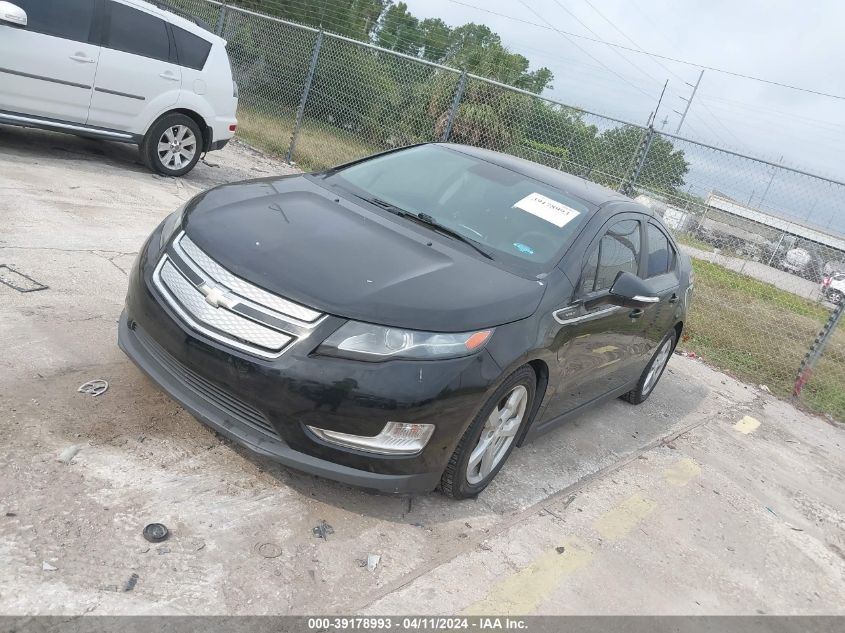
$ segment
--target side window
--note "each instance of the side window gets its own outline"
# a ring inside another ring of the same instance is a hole
[[[119,3],[110,2],[110,23],[104,44],[108,48],[163,61],[168,61],[170,57],[170,44],[166,24],[162,19]]]
[[[15,4],[26,12],[28,21],[26,30],[80,42],[88,42],[95,9],[95,0],[15,0]]]
[[[179,27],[171,25],[174,35],[179,65],[197,70],[202,70],[208,57],[211,47],[211,43],[202,38],[191,33]]]
[[[659,228],[652,224],[648,224],[647,230],[648,240],[647,278],[664,274],[668,272],[673,268],[675,260],[674,250],[665,234]]]
[[[639,222],[635,220],[625,220],[613,224],[599,241],[598,247],[594,249],[589,258],[582,276],[582,292],[587,293],[607,289],[611,287],[618,273],[624,271],[637,274],[638,270],[641,245],[640,228]]]

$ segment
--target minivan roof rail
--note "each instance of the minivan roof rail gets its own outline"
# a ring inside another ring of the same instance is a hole
[[[146,0],[147,2],[159,8],[180,16],[194,23],[198,26],[210,32],[213,32],[211,26],[204,20],[183,9],[181,9],[163,0]]]

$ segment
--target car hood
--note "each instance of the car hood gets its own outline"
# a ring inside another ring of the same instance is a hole
[[[362,321],[419,330],[459,332],[490,327],[525,318],[534,312],[546,288],[542,282],[517,276],[481,258],[468,246],[411,221],[365,207],[333,193],[304,176],[255,180],[220,186],[198,196],[189,204],[183,229],[197,245],[231,272],[269,291],[327,313]]]

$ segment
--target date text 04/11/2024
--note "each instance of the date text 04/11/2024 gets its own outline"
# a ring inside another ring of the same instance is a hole
[[[487,617],[481,616],[467,617],[412,616],[403,618],[355,616],[356,617],[319,617],[309,618],[307,624],[309,630],[317,631],[334,630],[456,630],[523,630],[527,628],[525,619],[505,617]]]

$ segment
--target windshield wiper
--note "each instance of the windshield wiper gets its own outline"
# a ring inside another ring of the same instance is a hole
[[[367,197],[352,193],[358,198],[382,208],[401,217],[405,217],[415,221],[443,234],[445,234],[466,244],[471,247],[487,259],[494,260],[493,256],[487,252],[475,241],[438,222],[433,216],[425,213],[413,213],[377,197]]]
[[[446,226],[440,223],[433,217],[425,213],[413,214],[415,213],[405,212],[406,216],[437,231],[452,237],[470,246],[487,259],[494,260],[493,256],[482,248],[477,242]]]

